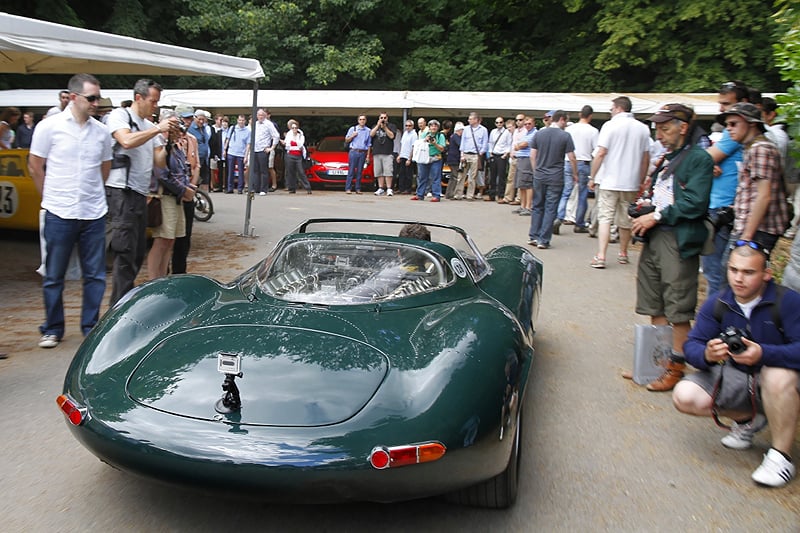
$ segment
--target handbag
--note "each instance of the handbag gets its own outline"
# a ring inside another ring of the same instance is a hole
[[[673,343],[673,328],[669,325],[663,325],[635,324],[634,347],[633,381],[640,385],[646,385],[661,376],[671,356]]]
[[[429,164],[431,161],[430,151],[429,149],[430,143],[423,139],[421,139],[414,142],[412,150],[412,160],[418,164]]]
[[[758,383],[754,372],[746,372],[727,362],[720,366],[720,374],[717,380],[712,393],[712,416],[717,425],[726,429],[730,429],[730,425],[724,423],[720,418],[720,412],[726,411],[733,412],[750,412],[750,418],[754,419],[757,413]]]
[[[161,226],[163,222],[163,216],[161,206],[161,198],[153,196],[149,200],[147,204],[147,227],[154,228]]]

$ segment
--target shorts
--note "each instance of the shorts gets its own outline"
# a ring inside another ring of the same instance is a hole
[[[597,199],[598,205],[598,223],[614,224],[623,229],[630,229],[632,225],[631,219],[628,215],[628,206],[635,201],[639,191],[623,191],[607,190],[601,188]]]
[[[380,154],[378,155],[373,155],[373,175],[376,177],[389,177],[393,176],[393,156],[390,154],[386,155]]]
[[[274,149],[269,152],[268,163],[268,168],[270,169],[274,169],[275,167],[275,162],[276,152]]]
[[[665,316],[671,324],[688,322],[694,318],[697,301],[699,256],[681,259],[674,232],[656,226],[647,232],[648,241],[644,246],[640,255],[637,271],[637,294],[636,313],[648,316]]]
[[[530,156],[523,156],[517,158],[515,181],[516,188],[521,189],[533,189],[533,171],[531,165]]]
[[[175,239],[176,238],[184,237],[186,233],[185,218],[182,202],[177,204],[175,197],[170,195],[162,194],[161,198],[162,224],[156,228],[152,228],[151,233],[153,238]]]
[[[744,371],[734,372],[727,371],[723,381],[723,389],[728,390],[729,386],[736,389],[735,400],[725,406],[725,412],[752,412],[752,401],[748,390],[747,375]],[[683,379],[696,384],[704,390],[709,396],[713,395],[723,369],[723,365],[713,365],[708,369],[689,374]],[[761,396],[760,373],[756,371],[755,375],[756,383],[756,411],[763,414],[764,412]],[[800,379],[797,384],[798,393],[800,393]]]

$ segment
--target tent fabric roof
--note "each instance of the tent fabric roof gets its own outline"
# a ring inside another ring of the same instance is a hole
[[[619,93],[551,93],[415,91],[341,91],[319,90],[258,90],[257,105],[268,108],[276,116],[355,116],[363,112],[371,117],[384,110],[394,117],[401,117],[404,111],[427,118],[465,116],[472,110],[486,116],[508,115],[516,112],[531,113],[538,118],[545,112],[554,109],[562,109],[571,113],[575,121],[583,105],[592,105],[596,121],[608,118],[611,101]],[[167,88],[162,92],[160,104],[165,107],[184,104],[226,114],[251,113],[253,94],[250,90],[192,90]],[[632,100],[634,112],[638,118],[647,118],[660,106],[666,103],[678,102],[691,105],[701,119],[710,120],[720,113],[716,93],[672,93],[654,94],[627,94]],[[18,89],[0,91],[0,107],[14,106],[37,110],[44,110],[58,103],[58,89]],[[132,89],[111,89],[103,87],[103,96],[110,97],[115,105],[132,97]]]
[[[259,62],[254,59],[242,58],[158,43],[37,20],[0,12],[0,72],[27,74],[67,74],[86,72],[96,75],[110,74],[219,76],[255,80],[265,77]]]

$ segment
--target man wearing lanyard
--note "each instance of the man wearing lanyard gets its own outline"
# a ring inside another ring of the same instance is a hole
[[[461,147],[461,160],[464,164],[464,170],[466,174],[468,183],[467,192],[467,200],[475,200],[475,193],[476,183],[478,176],[479,167],[482,167],[482,158],[486,155],[488,144],[488,132],[486,128],[480,124],[481,118],[476,112],[470,112],[468,119],[469,125],[462,134]]]
[[[371,144],[370,130],[366,124],[367,119],[365,115],[359,115],[357,125],[350,127],[345,138],[345,142],[349,144],[350,148],[349,153],[349,166],[345,189],[346,194],[351,194],[351,187],[354,178],[355,180],[355,190],[356,194],[361,194],[361,184],[362,174]]]

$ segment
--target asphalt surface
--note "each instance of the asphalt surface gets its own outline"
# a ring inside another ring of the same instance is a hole
[[[513,510],[495,511],[456,507],[435,499],[392,504],[280,505],[223,497],[167,486],[114,470],[83,449],[71,435],[55,403],[67,367],[78,346],[79,282],[71,282],[66,293],[68,335],[53,351],[37,348],[37,328],[42,316],[40,278],[31,272],[38,266],[38,242],[0,238],[0,251],[7,264],[0,276],[0,352],[9,352],[8,359],[0,360],[0,410],[5,414],[0,439],[0,532],[81,531],[521,531],[800,531],[800,480],[779,491],[756,487],[749,478],[769,444],[769,430],[757,436],[754,449],[737,453],[723,448],[718,441],[724,434],[710,421],[677,414],[667,393],[651,393],[619,377],[620,371],[632,365],[634,324],[648,321],[634,314],[636,250],[630,265],[612,263],[603,272],[588,268],[598,242],[563,227],[549,250],[534,251],[544,262],[544,290],[532,380],[527,395],[520,496]],[[195,223],[195,238],[188,269],[227,281],[265,255],[281,236],[308,217],[325,216],[414,219],[455,224],[466,229],[485,252],[502,243],[526,244],[529,219],[510,214],[511,208],[487,202],[410,202],[408,196],[380,197],[316,190],[313,195],[278,193],[254,199],[251,224],[255,238],[243,237],[246,196],[213,194],[217,212],[208,223]],[[616,245],[610,245],[609,258],[616,256]]]

